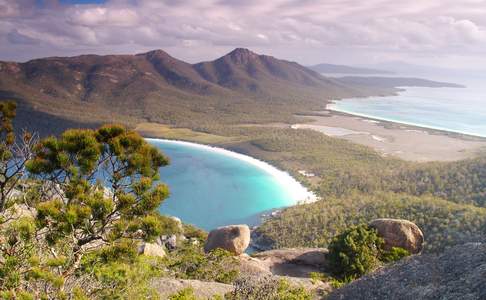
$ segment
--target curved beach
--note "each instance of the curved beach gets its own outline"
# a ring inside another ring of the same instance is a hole
[[[236,222],[247,222],[256,226],[260,214],[272,210],[317,200],[316,196],[286,172],[282,171],[267,163],[249,156],[234,152],[221,148],[183,141],[159,139],[146,139],[151,143],[158,147],[170,157],[173,163],[169,167],[161,169],[161,177],[163,181],[168,183],[173,194],[161,208],[162,212],[180,217],[184,220],[207,229]]]

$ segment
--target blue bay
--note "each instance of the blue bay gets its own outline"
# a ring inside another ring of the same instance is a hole
[[[179,217],[185,222],[190,223],[207,230],[223,225],[244,223],[249,224],[258,224],[260,213],[274,209],[292,205],[297,202],[295,189],[305,190],[296,182],[288,184],[279,179],[279,171],[270,172],[256,164],[243,160],[228,154],[223,151],[216,151],[209,147],[203,147],[186,143],[180,143],[163,140],[149,139],[149,142],[161,149],[171,160],[170,165],[161,169],[160,173],[162,181],[169,185],[171,194],[169,199],[164,202],[160,208],[161,213]],[[288,189],[294,189],[293,193]]]

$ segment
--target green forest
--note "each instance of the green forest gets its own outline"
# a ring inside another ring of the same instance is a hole
[[[287,208],[276,218],[268,220],[258,229],[258,233],[274,241],[274,247],[320,246],[327,247],[330,238],[350,225],[370,221],[375,218],[404,218],[417,223],[424,231],[427,244],[426,251],[436,252],[456,243],[475,239],[486,232],[486,159],[482,156],[456,162],[413,163],[393,158],[384,158],[372,149],[343,140],[329,137],[314,131],[279,128],[254,127],[246,128],[224,129],[231,134],[246,137],[246,141],[230,147],[260,158],[288,171],[306,185],[322,199],[317,203]],[[303,169],[315,173],[315,177],[307,178],[297,172]]]

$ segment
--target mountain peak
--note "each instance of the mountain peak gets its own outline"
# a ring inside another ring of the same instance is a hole
[[[142,53],[137,54],[137,56],[144,56],[149,58],[154,57],[171,57],[168,53],[160,49],[156,49],[148,52]]]
[[[231,55],[257,55],[257,54],[250,50],[246,48],[243,48],[239,47],[241,48],[236,48],[228,54]]]
[[[236,48],[225,56],[225,57],[229,57],[233,62],[241,64],[245,64],[254,59],[258,57],[259,57],[259,55],[246,48]]]

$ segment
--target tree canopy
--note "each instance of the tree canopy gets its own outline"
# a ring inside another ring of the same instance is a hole
[[[0,184],[3,223],[0,224],[0,297],[16,299],[43,298],[47,299],[70,298],[82,299],[113,285],[113,280],[120,277],[114,273],[122,272],[124,277],[135,276],[143,278],[137,271],[141,264],[127,273],[127,265],[114,264],[116,260],[132,263],[139,258],[134,257],[138,241],[149,241],[160,235],[167,227],[166,217],[160,215],[157,209],[169,194],[168,187],[159,181],[159,169],[169,163],[167,158],[135,132],[118,125],[107,125],[95,130],[68,130],[58,137],[48,137],[34,144],[31,139],[23,139],[29,143],[28,154],[21,157],[13,130],[12,121],[15,115],[15,105],[9,102],[0,104],[0,134],[2,138],[0,145]],[[21,198],[3,191],[6,187],[11,191],[20,188],[20,183],[24,186]],[[145,269],[149,275],[152,266]]]

